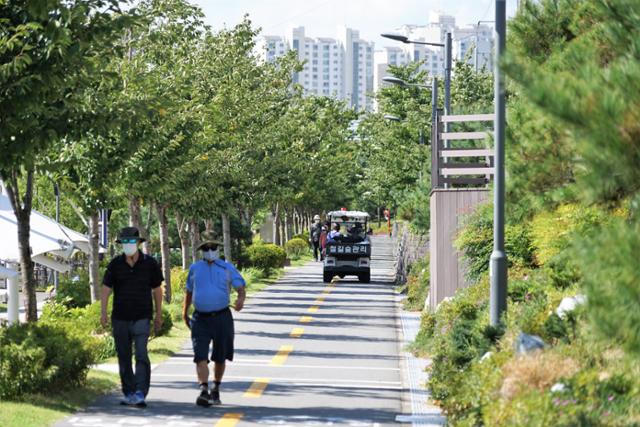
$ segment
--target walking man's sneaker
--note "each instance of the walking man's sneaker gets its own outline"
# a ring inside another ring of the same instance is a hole
[[[133,405],[133,398],[134,394],[132,393],[128,393],[124,395],[120,402],[121,405],[127,405],[125,406]]]
[[[211,405],[221,405],[220,395],[219,390],[215,390],[215,389],[210,392],[210,396],[209,401]]]
[[[203,389],[202,389],[195,403],[199,406],[207,407],[211,405],[210,400],[209,401],[210,396],[207,390]]]
[[[136,391],[133,395],[132,400],[131,400],[133,405],[137,406],[142,408],[147,406],[146,402],[145,401],[144,393],[141,391]]]

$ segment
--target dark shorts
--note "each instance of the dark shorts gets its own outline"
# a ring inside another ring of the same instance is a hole
[[[213,341],[213,348],[211,352],[211,360],[217,363],[223,363],[227,360],[232,361],[234,352],[234,325],[231,310],[227,308],[213,315],[202,315],[197,312],[194,313],[191,323],[191,336],[194,354],[194,362],[206,361],[209,362],[209,346]]]

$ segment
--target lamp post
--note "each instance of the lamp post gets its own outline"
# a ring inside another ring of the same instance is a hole
[[[495,29],[496,45],[494,71],[495,123],[495,170],[494,193],[494,245],[490,260],[490,324],[497,327],[500,323],[502,315],[506,311],[507,301],[507,258],[504,247],[504,223],[505,217],[504,213],[505,177],[504,163],[505,121],[505,90],[504,77],[500,68],[500,61],[505,52],[506,42],[506,0],[495,0]]]
[[[451,80],[452,58],[452,37],[450,32],[447,32],[444,45],[443,43],[426,42],[414,40],[410,40],[407,36],[389,33],[384,33],[380,36],[407,44],[425,45],[445,48],[445,100],[444,110],[446,115],[450,114],[450,90]]]

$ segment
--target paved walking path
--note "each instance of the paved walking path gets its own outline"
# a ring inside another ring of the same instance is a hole
[[[222,407],[199,408],[194,403],[198,393],[190,344],[186,343],[183,350],[153,370],[147,409],[128,408],[118,405],[120,395],[116,393],[101,398],[85,410],[58,423],[57,427],[138,426],[216,426],[220,427],[270,425],[294,426],[313,425],[385,426],[397,424],[397,415],[411,415],[410,396],[402,381],[406,362],[402,348],[400,320],[397,315],[397,301],[392,281],[393,265],[391,242],[387,237],[375,237],[374,242],[372,280],[371,284],[362,284],[349,277],[330,284],[322,283],[322,264],[313,262],[303,267],[289,270],[280,281],[251,298],[243,311],[234,315],[236,322],[236,345],[235,360],[228,365],[221,391]]]

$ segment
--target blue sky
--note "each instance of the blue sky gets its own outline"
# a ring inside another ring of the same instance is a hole
[[[394,44],[379,37],[380,32],[390,32],[404,24],[424,24],[428,22],[430,11],[438,11],[455,16],[458,25],[475,24],[479,20],[494,20],[494,0],[303,0],[190,0],[202,8],[206,15],[208,24],[215,28],[229,27],[239,22],[247,12],[256,26],[262,27],[264,34],[283,35],[291,25],[302,25],[306,27],[307,35],[313,37],[335,37],[338,26],[344,25],[360,30],[361,37],[376,42],[376,47]],[[517,0],[507,0],[507,11],[510,16],[516,8]]]

